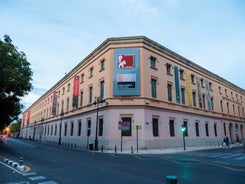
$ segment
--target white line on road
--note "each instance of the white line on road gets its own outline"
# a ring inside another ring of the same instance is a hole
[[[42,176],[35,176],[34,177],[30,177],[28,178],[34,181],[37,180],[46,179],[46,177]]]
[[[27,176],[36,175],[38,173],[34,172],[30,172],[28,173],[22,174],[23,176]]]
[[[245,156],[240,156],[242,157],[233,158],[236,160],[241,160],[245,159]]]
[[[39,183],[37,184],[59,184],[57,182],[50,180],[52,181],[48,181]]]
[[[234,155],[223,156],[225,157],[221,157],[219,158],[224,158],[224,159],[238,156],[242,155],[244,154],[232,154]]]

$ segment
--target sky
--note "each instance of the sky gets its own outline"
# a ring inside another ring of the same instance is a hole
[[[108,38],[115,37],[138,36],[145,36],[227,80],[245,90],[245,61],[244,57],[245,49],[245,1],[241,0],[124,0],[24,0],[0,0],[0,38],[2,41],[5,34],[9,35],[13,42],[19,49],[25,53],[33,71],[33,90],[21,100],[26,109],[42,95],[59,81],[64,75],[70,71],[104,41]]]

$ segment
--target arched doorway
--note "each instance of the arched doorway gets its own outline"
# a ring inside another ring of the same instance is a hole
[[[244,141],[244,129],[243,125],[240,125],[240,131],[241,141]]]
[[[229,126],[229,131],[231,143],[234,143],[235,141],[234,131],[234,127],[232,123],[230,123]]]

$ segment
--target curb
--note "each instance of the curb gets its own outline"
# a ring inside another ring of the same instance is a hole
[[[23,172],[25,168],[24,165],[20,165],[20,164],[15,162],[8,159],[4,159],[4,162],[9,165],[17,169],[22,172]]]

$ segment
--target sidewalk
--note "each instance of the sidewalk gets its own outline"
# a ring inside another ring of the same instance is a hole
[[[139,148],[138,153],[137,152],[137,151],[134,147],[133,153],[132,150],[122,150],[122,153],[120,149],[121,148],[117,149],[117,152],[114,151],[116,150],[105,150],[102,152],[107,153],[125,154],[160,154],[177,153],[182,152],[195,151],[199,150],[216,149],[223,149],[223,147],[222,146],[218,147],[210,146],[200,146],[196,147],[186,147],[186,149],[185,151],[183,147],[173,148],[155,149],[140,150]],[[231,148],[236,147],[240,147],[243,145],[241,144],[233,144],[229,147]]]

